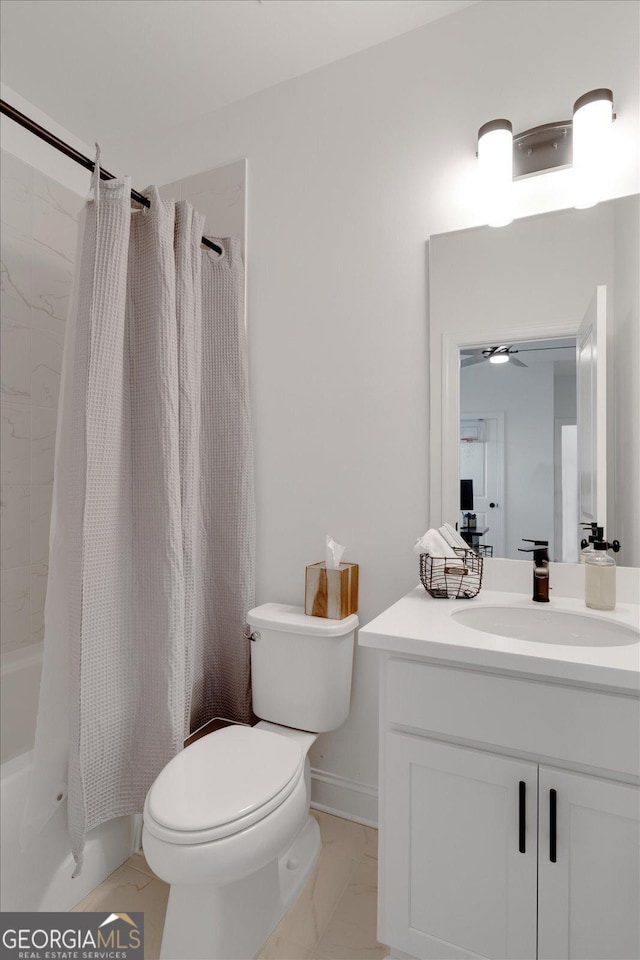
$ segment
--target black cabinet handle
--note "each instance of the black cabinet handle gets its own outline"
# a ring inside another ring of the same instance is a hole
[[[519,785],[519,852],[524,854],[526,849],[525,845],[526,825],[526,783],[520,780]]]
[[[550,805],[549,812],[550,835],[549,848],[549,858],[551,863],[556,863],[557,859],[557,794],[555,789],[550,789],[549,794],[549,801]]]

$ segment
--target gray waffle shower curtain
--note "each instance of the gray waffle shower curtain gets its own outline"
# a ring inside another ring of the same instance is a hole
[[[199,244],[205,221],[187,202],[163,201],[155,188],[149,190],[150,209],[131,210],[129,179],[101,182],[94,177],[93,196],[84,211],[66,343],[56,454],[49,582],[45,613],[45,654],[34,767],[23,836],[33,836],[67,794],[71,848],[80,869],[86,832],[110,818],[141,812],[147,790],[163,766],[181,749],[185,735],[215,715],[246,722],[251,716],[249,643],[243,636],[245,614],[253,602],[255,533],[251,434],[244,321],[244,275],[238,240],[223,238],[221,256]]]

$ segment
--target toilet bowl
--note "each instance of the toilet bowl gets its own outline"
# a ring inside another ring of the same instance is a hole
[[[162,960],[234,960],[247,960],[255,955],[302,888],[314,866],[321,846],[318,824],[310,815],[310,767],[307,752],[319,733],[339,726],[348,714],[354,634],[358,621],[354,614],[340,622],[305,616],[302,608],[267,603],[249,613],[247,619],[252,631],[252,672],[255,711],[263,718],[255,727],[231,725],[201,738],[173,759],[158,776],[146,797],[143,825],[143,847],[147,861],[156,874],[171,885],[161,951]]]

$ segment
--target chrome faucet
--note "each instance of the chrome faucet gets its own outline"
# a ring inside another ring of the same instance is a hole
[[[528,542],[535,545],[530,548],[519,548],[519,552],[533,553],[534,568],[533,577],[533,601],[538,602],[550,602],[549,593],[550,589],[549,580],[549,564],[548,541],[532,540],[523,538],[523,542]]]

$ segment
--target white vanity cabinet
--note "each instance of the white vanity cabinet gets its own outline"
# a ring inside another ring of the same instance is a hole
[[[636,960],[640,955],[640,794],[638,786],[640,722],[639,700],[634,696],[383,654],[381,658],[381,725],[379,939],[391,945],[392,955],[439,960],[454,958],[578,958],[586,960]]]
[[[392,945],[414,956],[442,960],[455,957],[502,957],[522,960],[536,956],[536,886],[537,882],[536,801],[538,772],[535,764],[389,731],[386,735],[387,761],[384,831],[387,936]],[[526,784],[523,817],[526,832],[524,845],[519,843],[520,783]]]
[[[566,957],[585,958],[640,958],[640,865],[638,859],[640,844],[640,801],[637,787],[612,781],[539,766],[539,819],[538,956],[544,960],[559,960]],[[550,859],[550,843],[553,836],[551,817],[551,790],[556,790],[556,862]]]

